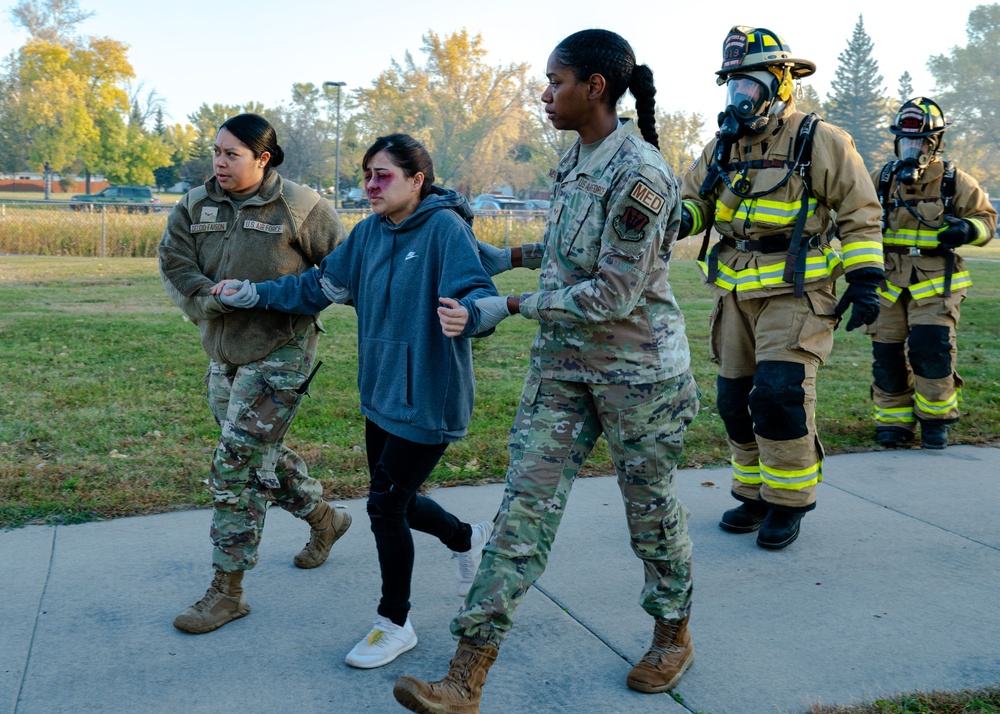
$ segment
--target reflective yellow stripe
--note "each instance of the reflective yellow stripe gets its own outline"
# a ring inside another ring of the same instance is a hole
[[[944,290],[945,280],[943,276],[909,286],[908,289],[915,300],[919,300],[937,295],[944,295]],[[951,280],[951,287],[952,291],[966,288],[972,285],[971,276],[968,270],[954,273]]]
[[[886,299],[891,303],[895,303],[898,298],[901,294],[903,289],[891,284],[887,282],[884,291],[881,287],[877,288],[877,291],[880,296]]]
[[[854,266],[860,263],[872,263],[878,267],[882,267],[884,260],[882,246],[881,242],[875,241],[856,241],[842,246],[842,259],[845,268]]]
[[[792,490],[800,490],[814,485],[822,480],[822,462],[818,462],[814,465],[802,470],[782,470],[762,465],[761,469],[763,482],[773,488]]]
[[[938,415],[944,415],[952,410],[957,408],[960,398],[957,391],[944,401],[935,402],[929,401],[919,393],[915,393],[915,405],[922,411],[929,414]]]
[[[915,247],[925,249],[931,249],[940,245],[937,236],[944,228],[934,230],[918,229],[903,229],[895,231],[885,231],[883,238],[884,245],[890,245],[906,247]]]
[[[916,421],[912,406],[895,408],[881,408],[875,405],[874,410],[874,420],[881,423],[912,423]]]
[[[749,206],[745,203],[741,204],[735,214],[735,219],[753,222],[751,223],[765,222],[778,225],[789,225],[796,221],[802,205],[801,200],[786,202],[770,200],[761,198],[750,201]],[[817,204],[817,199],[810,198],[808,202],[808,210],[807,217],[814,215]]]
[[[682,204],[689,212],[693,219],[691,234],[692,236],[701,232],[703,228],[703,221],[701,212],[696,203],[690,200],[684,200]]]
[[[722,263],[718,264],[718,276],[714,284],[729,290],[740,292],[787,285],[783,279],[785,260],[771,266],[757,267],[749,266],[743,270],[735,271]],[[807,281],[830,276],[836,266],[842,262],[836,251],[824,246],[820,248],[822,254],[807,257],[805,279]],[[698,261],[704,275],[708,276],[708,267],[706,261]]]
[[[746,466],[738,464],[731,457],[731,462],[734,478],[739,481],[751,485],[756,485],[761,483],[760,469],[759,464],[756,466]]]
[[[988,242],[992,236],[988,232],[986,225],[981,219],[974,218],[965,219],[972,223],[976,229],[976,238],[968,244],[970,245],[977,246],[982,245]]]

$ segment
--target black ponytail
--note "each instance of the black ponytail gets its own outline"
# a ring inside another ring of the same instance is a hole
[[[655,116],[655,99],[656,90],[653,80],[653,72],[646,64],[635,66],[631,81],[628,88],[636,100],[637,124],[644,139],[655,147],[659,148]]]

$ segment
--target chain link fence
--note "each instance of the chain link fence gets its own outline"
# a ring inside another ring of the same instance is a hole
[[[116,206],[63,201],[0,199],[0,254],[99,257],[155,257],[172,205],[148,206]],[[515,213],[494,211],[477,214],[473,224],[474,232],[479,240],[501,247],[511,247],[542,240],[547,212]],[[370,214],[369,209],[341,209],[338,214],[348,230]],[[698,251],[694,241],[684,241],[675,248],[675,257],[694,257]]]

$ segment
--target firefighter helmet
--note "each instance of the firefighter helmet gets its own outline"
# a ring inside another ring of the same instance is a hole
[[[793,58],[791,49],[783,39],[771,31],[763,28],[753,28],[745,26],[734,26],[725,39],[723,46],[723,60],[721,68],[717,73],[719,84],[724,84],[730,74],[738,72],[743,73],[755,70],[762,70],[768,67],[787,67],[790,71],[792,79],[800,79],[815,73],[816,65],[808,60]]]
[[[904,103],[897,114],[895,121],[890,127],[890,132],[897,136],[914,137],[927,137],[942,133],[949,126],[946,122],[942,111],[938,104],[929,98],[918,96]]]

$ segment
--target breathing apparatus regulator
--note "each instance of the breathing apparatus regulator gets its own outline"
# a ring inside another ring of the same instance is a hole
[[[732,186],[724,169],[733,143],[744,137],[763,133],[771,123],[773,118],[781,115],[791,98],[795,81],[815,73],[815,64],[810,61],[793,58],[790,47],[776,34],[766,29],[734,25],[725,39],[723,46],[723,60],[721,68],[717,73],[717,83],[727,87],[726,109],[718,115],[719,132],[712,164],[699,193],[704,199],[709,196],[720,179],[740,198],[754,198],[772,192],[785,183],[791,175],[792,169],[780,183],[758,194],[749,194],[749,183],[745,179]]]
[[[926,167],[944,148],[943,133],[949,125],[945,121],[941,108],[932,100],[925,97],[915,97],[902,105],[890,130],[896,137],[894,145],[897,161],[894,170],[900,183],[906,185],[911,185],[918,180]]]

